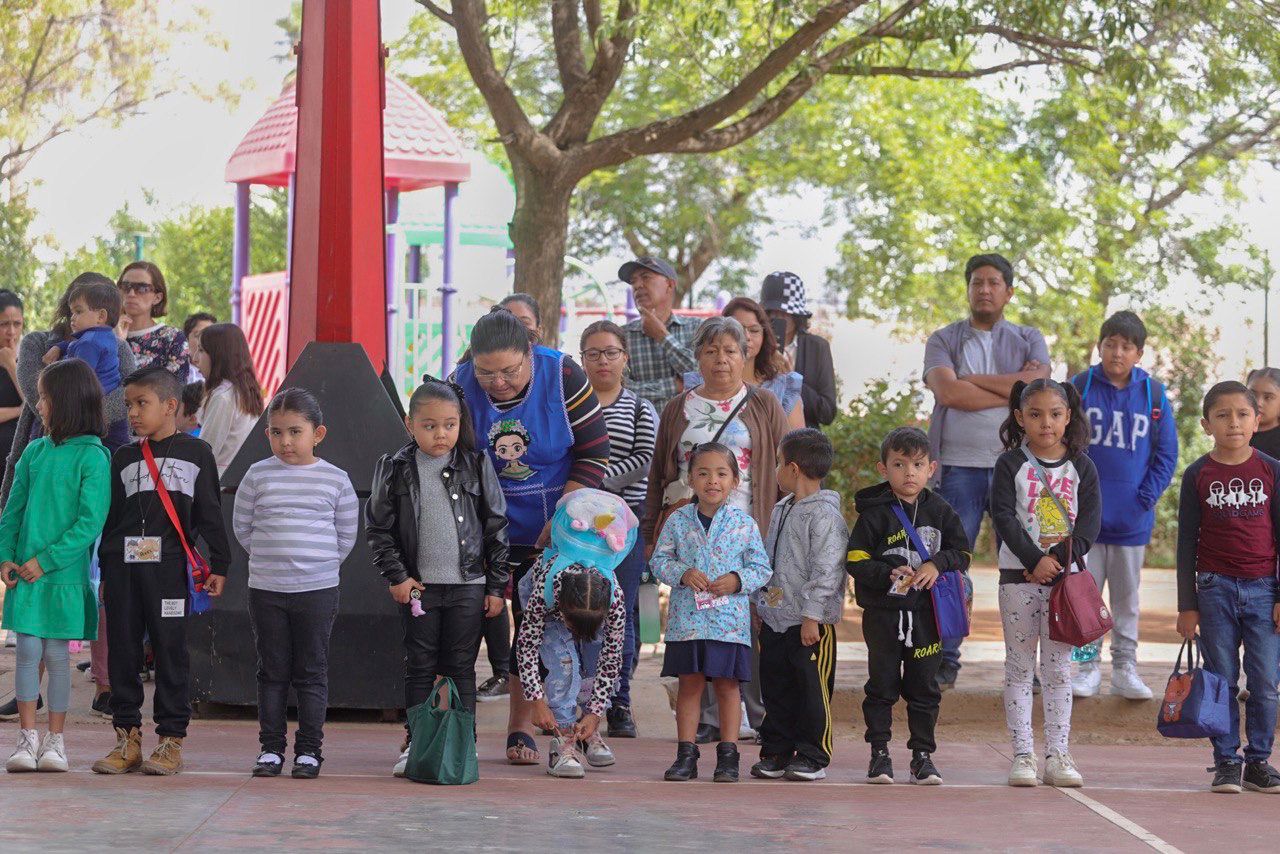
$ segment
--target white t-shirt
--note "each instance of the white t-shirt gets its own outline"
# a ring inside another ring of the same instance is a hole
[[[197,411],[197,421],[200,425],[200,438],[212,447],[220,478],[234,459],[244,441],[257,422],[258,417],[244,412],[239,406],[234,385],[225,380],[208,394],[205,404]]]

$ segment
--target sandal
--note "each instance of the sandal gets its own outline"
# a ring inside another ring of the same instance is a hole
[[[506,751],[507,762],[512,765],[535,765],[541,763],[541,758],[535,742],[531,736],[523,732],[515,732],[508,735]]]

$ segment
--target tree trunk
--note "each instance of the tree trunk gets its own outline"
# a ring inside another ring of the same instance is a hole
[[[509,230],[515,253],[514,290],[531,294],[539,304],[545,343],[552,347],[558,344],[570,204],[576,184],[562,175],[535,168],[509,147],[516,186],[516,206]]]

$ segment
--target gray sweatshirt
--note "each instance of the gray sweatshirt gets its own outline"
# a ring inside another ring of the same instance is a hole
[[[849,531],[842,514],[840,495],[832,490],[822,490],[797,502],[790,495],[778,503],[772,511],[765,547],[773,567],[773,575],[768,584],[754,595],[758,613],[765,625],[780,633],[800,624],[803,618],[811,618],[823,624],[838,624],[842,618],[846,580],[845,566]]]

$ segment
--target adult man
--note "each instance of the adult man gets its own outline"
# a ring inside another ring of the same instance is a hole
[[[785,340],[780,342],[795,371],[803,377],[801,394],[806,427],[819,428],[834,421],[837,403],[833,362],[829,344],[823,337],[807,332],[807,326],[812,314],[807,307],[804,282],[797,274],[785,271],[777,271],[766,276],[762,285],[760,303],[772,319],[782,319],[785,324]]]
[[[698,324],[675,314],[673,308],[675,296],[676,274],[672,266],[664,260],[651,257],[640,257],[621,266],[618,278],[631,286],[641,317],[626,324],[627,346],[630,359],[626,384],[634,393],[650,401],[659,412],[680,389],[679,378],[686,372],[696,370],[697,365],[691,346]]]
[[[936,398],[930,425],[931,458],[941,462],[939,493],[958,512],[972,546],[976,543],[984,511],[989,510],[990,486],[995,462],[1002,450],[998,432],[1009,411],[1008,401],[1014,382],[1049,376],[1049,356],[1043,335],[1033,327],[1016,325],[1004,319],[1004,309],[1013,296],[1014,273],[1009,261],[997,253],[971,256],[965,268],[970,316],[934,332],[927,341],[923,372],[925,382]],[[943,659],[937,679],[944,690],[954,686],[960,666],[960,641],[944,642]],[[972,596],[972,583],[965,581]]]

